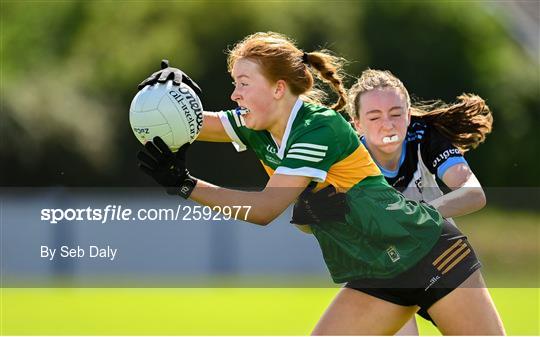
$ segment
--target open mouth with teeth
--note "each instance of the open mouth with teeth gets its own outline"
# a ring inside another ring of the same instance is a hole
[[[240,106],[235,109],[235,113],[239,116],[245,115],[249,113],[250,111],[250,110],[244,107],[240,107]]]
[[[398,141],[398,135],[393,135],[391,136],[387,136],[383,137],[382,142],[385,144],[393,143]]]

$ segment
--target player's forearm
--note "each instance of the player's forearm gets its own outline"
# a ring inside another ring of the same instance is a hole
[[[271,195],[272,191],[267,190],[259,192],[253,192],[233,190],[213,185],[207,182],[199,180],[190,197],[193,200],[201,204],[213,207],[217,206],[222,208],[226,206],[231,207],[236,207],[240,206],[239,211],[234,218],[260,225],[267,225],[284,211],[288,205],[280,202],[276,202],[277,198]]]
[[[464,186],[428,203],[434,206],[445,218],[461,216],[475,212],[483,208],[486,203],[485,195],[481,187],[467,187]]]
[[[201,131],[196,140],[198,141],[221,142],[231,142],[230,138],[227,134],[221,122],[217,112],[213,112],[203,111],[203,123]]]

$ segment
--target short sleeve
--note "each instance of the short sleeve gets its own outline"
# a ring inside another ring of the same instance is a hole
[[[279,174],[303,176],[310,177],[317,182],[325,182],[327,173],[331,166],[336,163],[341,155],[339,140],[332,128],[324,126],[311,130],[293,138],[290,142],[280,166],[276,169],[275,173]]]
[[[247,149],[247,142],[248,134],[250,131],[246,126],[241,116],[236,113],[235,110],[230,110],[226,111],[221,111],[217,113],[223,126],[227,134],[231,139],[233,145],[238,152],[243,151]]]
[[[422,143],[422,155],[425,163],[431,173],[435,174],[441,180],[446,171],[453,166],[462,163],[468,165],[460,150],[453,145],[450,140],[437,131],[435,127],[428,127],[426,131],[426,136]]]

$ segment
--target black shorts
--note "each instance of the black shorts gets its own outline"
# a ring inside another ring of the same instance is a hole
[[[345,287],[361,291],[370,295],[398,305],[409,306],[416,305],[420,306],[419,315],[433,322],[427,311],[432,305],[458,287],[473,273],[482,266],[473,249],[468,242],[467,237],[460,232],[458,228],[449,222],[445,220],[440,238],[429,253],[410,269],[390,279],[361,279],[348,282]]]

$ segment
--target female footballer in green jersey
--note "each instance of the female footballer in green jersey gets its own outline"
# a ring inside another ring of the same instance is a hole
[[[485,197],[481,186],[463,156],[463,152],[476,147],[480,143],[484,141],[492,126],[492,117],[490,109],[479,96],[468,94],[461,95],[455,103],[449,105],[442,102],[420,103],[412,104],[407,90],[401,81],[390,72],[367,69],[349,91],[348,111],[361,138],[361,142],[365,145],[387,181],[391,185],[410,199],[428,202],[433,206],[446,218],[460,216],[477,211],[485,205]],[[325,189],[314,194],[302,193],[303,198],[297,203],[293,213],[293,221],[305,224],[317,223],[330,214],[323,214],[325,209],[332,208],[333,221],[344,220],[346,211],[342,196],[329,189]],[[416,323],[413,318],[398,334],[418,334]],[[418,313],[429,320],[430,318],[425,307]],[[450,191],[445,195],[442,191],[440,182]]]
[[[260,193],[225,189],[191,177],[186,169],[185,157],[186,145],[174,155],[159,137],[145,145],[146,151],[138,154],[141,169],[166,188],[168,193],[188,197],[207,206],[227,206],[250,205],[252,210],[240,212],[239,216],[251,223],[267,225],[293,203],[311,182],[317,183],[315,191],[331,184],[347,195],[351,209],[344,222],[328,222],[311,228],[318,241],[331,276],[336,283],[348,282],[366,288],[396,288],[395,282],[403,281],[405,287],[400,294],[383,293],[374,295],[348,287],[342,289],[314,329],[313,334],[393,334],[411,318],[420,305],[431,304],[433,293],[427,295],[417,290],[434,276],[423,268],[431,262],[445,273],[461,265],[452,257],[464,252],[474,257],[472,249],[465,239],[449,243],[445,236],[452,229],[434,208],[406,199],[388,184],[349,124],[337,111],[346,105],[345,91],[341,81],[338,59],[322,52],[303,53],[284,35],[273,33],[256,33],[239,42],[229,53],[228,66],[236,86],[230,98],[238,104],[239,109],[215,114],[206,112],[199,140],[208,141],[235,142],[238,148],[252,148],[270,175],[267,185]],[[432,317],[445,334],[504,334],[504,329],[475,265],[469,269],[461,274],[468,288],[460,288],[445,296],[430,308]],[[312,72],[331,85],[340,98],[331,109],[317,103],[312,93],[314,79]],[[406,299],[410,305],[397,305],[390,300],[395,296]]]

